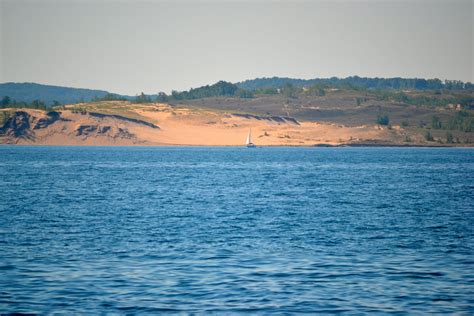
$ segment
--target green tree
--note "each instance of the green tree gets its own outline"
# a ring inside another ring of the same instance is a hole
[[[0,104],[2,107],[6,107],[11,104],[11,100],[10,97],[6,96],[4,96],[0,102]]]
[[[379,125],[383,125],[385,126],[389,125],[389,123],[390,121],[388,116],[386,115],[382,116],[378,116],[377,118],[377,122]]]
[[[35,109],[46,109],[45,103],[43,101],[39,100],[33,100],[31,104],[31,107]]]
[[[173,90],[171,95],[173,100],[184,100],[204,98],[210,97],[229,96],[235,96],[239,88],[236,85],[229,82],[220,81],[212,85],[208,85],[197,88],[192,88],[188,91],[177,92]]]
[[[427,131],[425,134],[425,139],[428,141],[433,141],[434,139],[431,133],[429,132],[431,131]]]
[[[455,141],[454,140],[452,133],[448,132],[447,131],[446,136],[447,143],[451,144]]]
[[[178,100],[182,99],[181,95],[178,91],[174,90],[172,90],[171,95],[174,100]]]
[[[253,98],[253,93],[251,91],[243,89],[239,89],[238,91],[237,89],[236,95],[240,98]]]
[[[291,83],[287,82],[282,88],[281,90],[282,94],[286,96],[288,98],[295,98],[296,96],[296,90],[294,87]]]
[[[447,129],[454,130],[458,130],[466,132],[470,132],[474,131],[474,115],[470,114],[468,111],[458,111],[448,122],[447,125]]]
[[[106,95],[100,98],[99,97],[95,97],[93,101],[93,102],[104,101],[126,101],[126,99],[125,98],[120,96],[116,94],[111,93],[107,93]]]
[[[135,98],[135,103],[151,103],[151,101],[150,97],[146,95],[142,92],[140,92],[142,93]]]
[[[401,103],[409,103],[409,97],[405,94],[401,92],[394,95],[393,96],[394,101]]]
[[[432,116],[431,127],[434,129],[441,129],[442,127],[442,123],[438,116],[434,116],[436,115]]]
[[[325,94],[324,86],[320,84],[315,84],[306,89],[306,94],[317,96],[325,96],[326,92]]]
[[[163,92],[159,92],[156,99],[157,102],[167,102],[169,98],[168,98],[167,94]]]

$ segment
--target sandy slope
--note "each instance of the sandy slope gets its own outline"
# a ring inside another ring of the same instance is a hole
[[[330,123],[296,122],[288,118],[245,115],[227,112],[220,112],[180,108],[175,108],[162,104],[142,106],[132,106],[127,103],[114,103],[115,108],[98,108],[84,105],[86,112],[78,113],[70,108],[60,111],[59,118],[53,119],[44,112],[36,110],[20,110],[28,115],[29,127],[21,129],[17,127],[25,126],[11,121],[0,130],[0,143],[63,145],[200,145],[209,146],[220,145],[239,146],[244,144],[248,132],[251,128],[254,140],[257,145],[266,146],[275,145],[308,146],[319,144],[330,144],[335,145],[361,141],[376,141],[395,144],[402,144],[407,133],[401,129],[390,129],[374,126],[347,127]],[[422,143],[422,136],[411,135],[414,140]],[[24,115],[15,120],[27,120]],[[94,113],[106,113],[101,116]]]
[[[351,137],[355,139],[360,138],[366,139],[380,138],[387,132],[374,127],[349,128],[332,124],[324,124],[305,122],[299,122],[299,126],[292,122],[278,122],[267,119],[247,118],[230,114],[206,111],[174,110],[163,108],[159,111],[136,110],[138,114],[158,123],[162,130],[159,140],[163,144],[192,145],[243,145],[250,129],[252,129],[253,139],[256,144],[264,146],[273,145],[313,145],[319,143],[337,144],[349,141]]]

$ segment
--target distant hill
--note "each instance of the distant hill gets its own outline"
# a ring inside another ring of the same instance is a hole
[[[371,78],[352,76],[353,77],[341,78],[334,77],[330,78],[300,79],[282,77],[262,78],[258,78],[237,83],[236,84],[239,88],[249,90],[256,90],[264,88],[280,88],[288,84],[298,87],[305,87],[315,85],[319,85],[334,88],[350,88],[373,89],[401,89],[424,90],[436,90],[440,89],[459,90],[474,90],[474,85],[471,83],[466,83],[456,80],[450,80],[442,81],[438,79],[399,78],[401,77],[391,78]]]
[[[53,101],[57,101],[63,104],[67,104],[90,101],[95,97],[101,98],[108,94],[108,91],[65,87],[38,84],[34,83],[4,83],[0,85],[0,99],[7,95],[9,98],[18,102],[26,102],[30,103],[34,100],[40,100],[44,102],[48,105],[52,105]]]
[[[335,88],[349,90],[382,89],[407,90],[463,90],[474,91],[474,84],[455,80],[450,80],[406,78],[369,78],[353,76],[345,78],[339,78],[335,77],[329,78],[299,79],[282,77],[258,78],[236,83],[221,81],[214,84],[179,92],[173,90],[170,96],[162,92],[158,94],[130,96],[110,93],[108,91],[46,85],[34,83],[0,83],[0,100],[6,96],[10,98],[11,102],[26,103],[31,103],[36,100],[42,101],[46,106],[50,106],[56,101],[62,104],[71,104],[91,101],[95,99],[110,100],[126,100],[144,103],[153,101],[166,102],[173,100],[188,100],[222,96],[237,96],[241,98],[252,98],[254,94],[268,94],[270,88],[272,93],[277,93],[277,87],[285,91],[304,87],[318,90]]]

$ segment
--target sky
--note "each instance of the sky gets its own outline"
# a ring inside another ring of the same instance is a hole
[[[134,95],[142,91],[151,94],[161,91],[184,90],[224,80],[234,82],[261,77],[325,78],[335,76],[435,78],[474,82],[473,55],[473,0],[430,1],[426,0],[382,1],[297,1],[258,0],[254,1],[179,1],[73,0],[0,0],[0,82],[29,82],[106,90],[111,92]]]

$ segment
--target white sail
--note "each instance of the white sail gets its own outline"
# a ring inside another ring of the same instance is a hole
[[[251,130],[249,130],[248,136],[246,142],[247,145],[252,144],[251,134]]]

